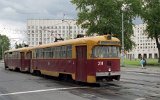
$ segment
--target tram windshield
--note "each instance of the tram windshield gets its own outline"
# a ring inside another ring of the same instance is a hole
[[[92,51],[92,57],[95,58],[111,58],[114,57],[112,58],[119,57],[120,56],[119,47],[113,46],[95,46]]]

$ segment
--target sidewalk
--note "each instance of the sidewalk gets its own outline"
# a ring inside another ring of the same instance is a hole
[[[160,67],[156,67],[148,66],[144,69],[143,70],[140,66],[138,67],[121,67],[121,71],[133,72],[146,73],[159,74],[160,74]]]

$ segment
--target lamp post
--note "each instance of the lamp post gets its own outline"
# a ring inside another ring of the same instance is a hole
[[[124,66],[124,55],[125,57],[124,53],[125,49],[124,51],[124,11],[125,13],[128,9],[129,11],[129,8],[130,4],[123,4],[121,8],[122,12],[122,49],[121,47],[122,51],[122,66]]]
[[[124,18],[123,12],[122,10],[122,49],[121,47],[122,51],[122,66],[124,66],[124,25],[123,18],[124,20],[123,16]]]

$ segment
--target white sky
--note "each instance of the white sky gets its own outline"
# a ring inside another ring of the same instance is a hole
[[[4,34],[8,36],[10,36],[8,37],[13,39],[11,40],[18,41],[25,41],[24,36],[20,33],[25,33],[21,31],[23,31],[24,30],[25,32],[27,19],[66,19],[76,19],[77,15],[76,11],[76,7],[69,1],[71,0],[0,0],[0,34]]]

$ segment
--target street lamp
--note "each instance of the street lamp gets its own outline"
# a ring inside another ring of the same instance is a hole
[[[129,8],[130,4],[123,4],[121,8],[122,12],[122,48],[121,47],[122,51],[122,66],[124,66],[124,20],[123,22],[124,18],[124,13],[123,12],[127,12],[125,11],[129,10]]]

